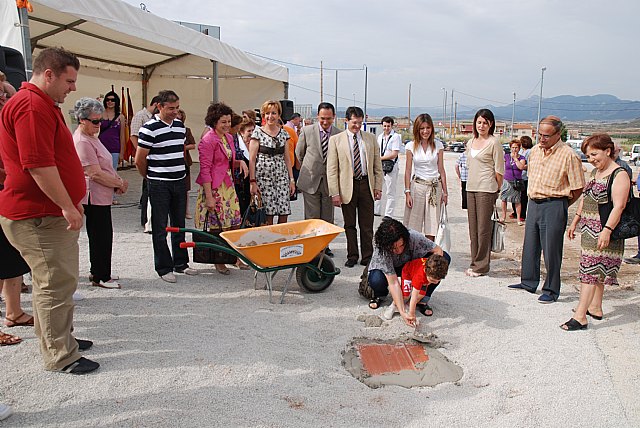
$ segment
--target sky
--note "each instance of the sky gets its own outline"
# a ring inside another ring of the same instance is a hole
[[[637,48],[640,43],[640,2],[636,0],[480,0],[308,1],[192,0],[186,3],[162,0],[143,0],[148,11],[164,18],[220,26],[222,41],[242,50],[280,61],[304,66],[289,65],[289,97],[297,104],[318,104],[320,97],[320,61],[326,69],[358,69],[338,72],[338,105],[342,108],[353,103],[362,106],[365,98],[365,65],[367,69],[367,107],[407,107],[409,88],[411,83],[411,105],[441,112],[445,90],[450,105],[452,89],[459,107],[512,104],[514,91],[518,101],[540,93],[542,67],[547,67],[544,73],[543,96],[612,94],[624,100],[640,100],[640,55]],[[333,102],[335,97],[335,70],[325,70],[324,75],[324,100]],[[141,1],[125,0],[138,8]]]

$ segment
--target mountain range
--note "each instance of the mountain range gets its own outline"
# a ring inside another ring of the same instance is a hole
[[[552,114],[558,116],[565,121],[628,121],[640,118],[640,101],[622,100],[613,95],[605,94],[582,96],[564,95],[548,98],[543,98],[541,106],[541,117]],[[513,105],[496,106],[492,105],[482,105],[471,108],[458,108],[457,115],[458,120],[472,119],[478,108],[488,108],[493,112],[497,120],[511,121]],[[525,100],[515,102],[515,122],[533,122],[537,121],[538,96],[533,96]],[[407,108],[367,108],[367,116],[379,118],[384,116],[407,117]],[[435,120],[442,120],[442,110],[434,111],[427,111],[418,107],[412,107],[412,116],[425,112],[430,113]],[[449,112],[447,112],[447,121],[449,121]]]

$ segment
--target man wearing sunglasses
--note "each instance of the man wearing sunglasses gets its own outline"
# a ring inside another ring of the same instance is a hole
[[[528,177],[528,196],[529,200],[522,257],[521,282],[507,287],[535,293],[540,283],[540,258],[543,253],[547,273],[541,294],[537,300],[541,303],[552,303],[557,300],[560,292],[560,275],[563,251],[563,238],[568,218],[568,206],[577,201],[582,193],[585,183],[581,162],[572,149],[561,140],[562,121],[557,116],[547,116],[540,121],[539,127],[538,144],[532,148],[529,156]]]

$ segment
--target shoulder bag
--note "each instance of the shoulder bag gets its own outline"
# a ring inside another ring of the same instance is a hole
[[[512,170],[512,174],[514,178],[514,180],[510,182],[515,191],[522,192],[524,189],[524,180],[515,178],[515,171],[513,165],[513,161],[509,158],[509,163]]]
[[[506,227],[504,223],[500,222],[498,212],[496,207],[494,205],[494,212],[491,219],[493,224],[492,237],[491,247],[491,251],[499,253],[505,250],[504,242],[504,238]]]
[[[640,199],[634,197],[632,187],[630,187],[629,198],[618,223],[613,230],[611,234],[611,240],[626,239],[640,235]],[[598,205],[601,226],[605,225],[613,208],[613,204],[611,196],[613,181],[615,177],[620,171],[624,171],[624,168],[618,168],[610,174],[607,186],[607,203]]]
[[[398,159],[398,157],[397,157],[393,160],[382,160],[382,169],[384,173],[384,174],[388,174],[392,172]],[[384,156],[384,154],[391,138],[391,136],[389,136],[386,143],[382,149],[381,147],[381,155]],[[384,134],[383,136],[383,141],[384,139]]]

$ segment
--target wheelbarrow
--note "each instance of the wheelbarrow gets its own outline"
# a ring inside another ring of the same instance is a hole
[[[203,235],[216,242],[181,242],[181,248],[205,247],[224,252],[239,258],[256,272],[254,276],[254,288],[256,284],[258,273],[264,273],[269,293],[269,301],[272,302],[272,281],[278,271],[291,269],[279,301],[282,304],[294,273],[299,286],[308,292],[315,293],[323,291],[331,285],[336,275],[340,274],[340,269],[336,268],[331,258],[325,255],[324,250],[335,237],[344,231],[344,229],[319,219],[307,220],[222,232],[219,237],[197,229],[167,227],[167,232],[186,232]]]

